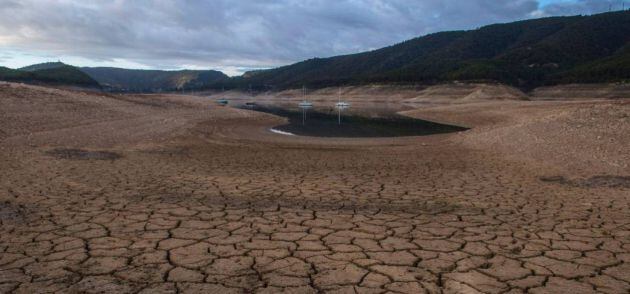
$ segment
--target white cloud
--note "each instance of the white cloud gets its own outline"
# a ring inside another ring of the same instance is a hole
[[[213,1],[139,0],[94,1],[70,0],[47,1],[41,0],[0,0],[0,46],[14,50],[49,56],[66,56],[88,60],[87,64],[138,64],[159,68],[176,68],[193,65],[198,68],[222,68],[236,74],[242,69],[277,66],[313,57],[322,57],[356,52],[390,45],[404,40],[436,31],[474,28],[487,24],[528,18],[538,15],[572,13],[581,9],[602,6],[593,0],[584,0],[571,3],[551,4],[541,11],[537,0],[513,0],[509,1],[485,0],[340,0],[336,1],[314,0],[217,0]]]

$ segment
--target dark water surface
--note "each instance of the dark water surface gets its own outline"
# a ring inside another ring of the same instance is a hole
[[[388,137],[419,136],[463,131],[468,129],[458,126],[448,125],[402,116],[394,113],[374,115],[364,115],[353,112],[349,109],[342,110],[340,116],[338,109],[332,107],[325,109],[308,109],[304,111],[298,108],[293,109],[264,105],[250,105],[241,107],[243,108],[268,113],[287,118],[289,122],[272,128],[276,130],[302,136],[329,137],[346,137],[350,138],[367,137]]]

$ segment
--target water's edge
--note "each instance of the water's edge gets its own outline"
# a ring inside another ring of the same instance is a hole
[[[311,109],[302,111],[270,106],[255,105],[242,108],[272,114],[289,119],[287,124],[275,126],[269,130],[277,134],[322,137],[346,137],[350,138],[369,137],[391,137],[420,136],[458,132],[468,130],[468,128],[438,123],[404,116],[394,113],[377,117],[369,117],[353,114],[346,114],[331,110],[327,112],[317,111]]]

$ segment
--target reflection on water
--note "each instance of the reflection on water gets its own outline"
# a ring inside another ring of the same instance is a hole
[[[377,109],[364,108],[354,109],[350,108],[340,109],[333,106],[329,107],[304,109],[294,105],[290,107],[282,107],[258,104],[253,107],[249,106],[246,108],[285,117],[289,120],[287,124],[276,126],[272,129],[282,132],[305,136],[328,137],[385,137],[418,136],[462,131],[467,129],[462,127],[441,124],[407,117],[396,114],[400,109],[394,110],[385,108]]]

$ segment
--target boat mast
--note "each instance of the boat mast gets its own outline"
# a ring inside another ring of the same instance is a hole
[[[338,125],[342,124],[341,123],[341,107],[340,92],[340,88],[338,88],[338,101],[339,101],[337,105],[338,111]]]
[[[300,107],[302,108],[303,116],[302,114],[303,120],[303,125],[305,125],[305,117],[306,109],[306,105],[302,106],[304,107]],[[303,84],[303,100],[304,102],[302,103],[306,102],[305,86]]]
[[[340,92],[341,90],[339,86],[338,89],[338,102],[341,102],[340,97]]]

